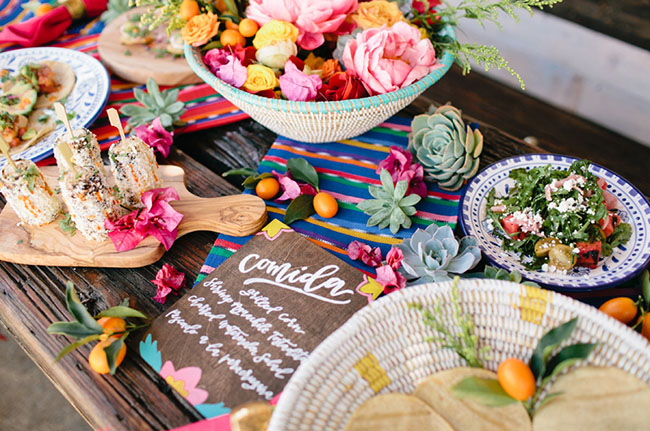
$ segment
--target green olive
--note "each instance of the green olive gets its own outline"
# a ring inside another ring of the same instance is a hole
[[[535,243],[534,250],[536,257],[543,257],[547,256],[551,248],[557,245],[561,245],[561,242],[554,238],[549,237],[543,238],[539,240]]]
[[[548,255],[549,259],[549,264],[561,270],[569,270],[573,268],[577,261],[577,257],[569,246],[560,244],[549,249]]]

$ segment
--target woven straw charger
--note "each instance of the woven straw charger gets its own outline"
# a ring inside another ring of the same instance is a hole
[[[442,66],[414,83],[396,91],[370,97],[340,101],[320,102],[300,102],[268,98],[255,95],[236,88],[217,78],[203,62],[201,49],[185,44],[185,57],[192,70],[202,79],[226,99],[249,115],[256,121],[278,134],[298,141],[314,143],[322,143],[348,139],[359,135],[380,124],[408,105],[428,88],[440,79],[450,69],[455,57],[450,53],[445,51],[438,61]],[[447,25],[440,34],[455,38],[453,27]]]
[[[342,430],[353,411],[366,400],[379,393],[397,392],[411,394],[421,380],[436,372],[465,365],[459,356],[450,349],[443,349],[439,343],[425,340],[429,337],[435,337],[437,332],[423,324],[422,314],[409,304],[418,304],[432,311],[439,300],[442,305],[441,318],[450,329],[455,321],[453,314],[451,282],[420,285],[393,293],[362,309],[317,347],[306,362],[300,366],[285,388],[271,419],[269,431],[329,431]],[[592,307],[555,292],[504,281],[467,279],[459,282],[460,306],[473,317],[480,343],[490,347],[491,358],[484,365],[495,372],[501,361],[509,357],[517,357],[527,362],[540,338],[550,329],[575,317],[579,317],[577,326],[568,343],[591,342],[599,343],[588,359],[589,364],[600,366],[617,366],[650,385],[650,345],[642,336]]]

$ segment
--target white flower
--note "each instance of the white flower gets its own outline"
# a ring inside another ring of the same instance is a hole
[[[256,55],[256,59],[262,64],[268,67],[276,69],[284,68],[285,64],[290,57],[297,54],[297,46],[292,40],[285,40],[265,46],[257,50]]]

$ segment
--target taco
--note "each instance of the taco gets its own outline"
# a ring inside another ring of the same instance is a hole
[[[423,401],[447,421],[455,430],[470,431],[531,431],[531,421],[527,412],[521,403],[510,404],[502,407],[489,407],[469,399],[458,399],[451,392],[451,388],[467,377],[497,379],[497,374],[485,369],[464,367],[459,367],[439,372],[424,379],[415,389],[414,395]]]
[[[419,399],[410,395],[395,393],[389,393],[375,396],[369,399],[359,406],[353,413],[346,425],[345,431],[455,431],[441,416]]]
[[[10,154],[15,154],[21,152],[34,144],[56,128],[56,121],[52,115],[48,115],[44,109],[35,109],[27,117],[23,115],[13,115],[5,113],[0,113],[0,133],[4,139],[10,146]]]
[[[650,429],[650,411],[647,407],[650,403],[650,386],[619,368],[589,367],[578,368],[558,378],[548,391],[549,394],[557,394],[536,411],[533,422],[533,431],[577,430],[602,431],[641,431]]]
[[[76,81],[76,77],[72,68],[68,64],[50,60],[41,62],[37,71],[39,87],[38,98],[35,105],[36,108],[46,108],[51,106],[55,102],[64,99],[71,93]]]

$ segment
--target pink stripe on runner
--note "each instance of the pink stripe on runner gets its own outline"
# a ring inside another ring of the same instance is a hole
[[[415,215],[422,218],[432,219],[433,220],[445,222],[456,223],[458,218],[457,216],[449,216],[432,213],[431,212],[417,211]]]
[[[397,124],[396,123],[384,122],[385,123],[381,123],[378,127],[383,127],[391,129],[399,130],[409,132],[411,131],[411,127],[407,125]]]

